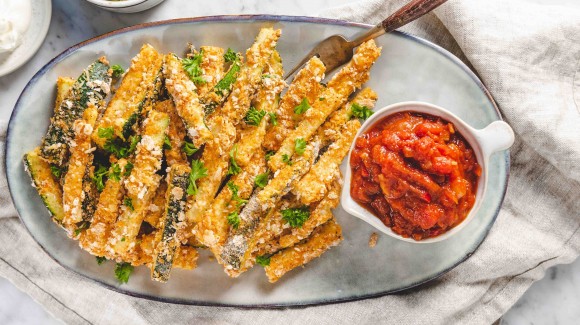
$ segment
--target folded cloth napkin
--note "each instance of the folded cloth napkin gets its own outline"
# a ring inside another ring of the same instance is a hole
[[[0,177],[0,217],[13,217],[0,220],[0,273],[39,302],[58,318],[71,323],[117,323],[126,324],[149,323],[246,323],[259,324],[282,323],[395,323],[464,324],[493,323],[552,265],[572,262],[580,253],[580,199],[580,130],[580,7],[571,1],[569,6],[561,6],[545,0],[451,0],[437,11],[402,29],[441,45],[465,61],[481,78],[496,99],[506,120],[513,126],[518,138],[511,151],[512,165],[509,189],[501,212],[488,237],[472,257],[442,277],[416,290],[364,301],[288,310],[242,310],[234,308],[198,307],[167,304],[130,297],[107,290],[64,269],[48,257],[32,239],[19,221],[11,204],[4,177]],[[324,12],[324,16],[376,24],[407,0],[368,0]],[[0,131],[5,135],[5,125]]]

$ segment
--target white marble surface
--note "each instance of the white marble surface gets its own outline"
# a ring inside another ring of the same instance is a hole
[[[0,119],[8,119],[15,102],[26,83],[42,65],[68,47],[91,37],[119,28],[145,22],[173,18],[225,14],[269,14],[314,15],[327,7],[351,2],[357,0],[217,0],[206,2],[187,0],[167,0],[160,6],[139,14],[115,14],[98,9],[82,0],[53,0],[53,16],[49,32],[44,44],[32,60],[20,69],[5,77],[0,77]],[[526,324],[577,324],[580,316],[580,259],[570,265],[562,265],[549,269],[545,278],[533,285],[529,290],[503,318],[504,325]],[[29,297],[17,289],[7,280],[0,278],[0,324],[56,324],[60,322],[54,319]]]

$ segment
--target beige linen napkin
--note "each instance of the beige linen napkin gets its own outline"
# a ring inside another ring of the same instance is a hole
[[[199,307],[166,304],[125,296],[100,287],[64,269],[50,259],[30,237],[17,218],[0,219],[0,274],[38,301],[57,317],[69,323],[165,324],[197,322],[219,324],[240,323],[263,324],[374,323],[482,324],[495,322],[551,265],[572,262],[580,253],[580,107],[580,9],[578,5],[561,6],[540,0],[451,0],[434,13],[403,29],[441,45],[457,55],[471,66],[489,88],[517,135],[517,140],[511,152],[512,162],[510,184],[503,208],[488,237],[471,258],[439,279],[410,292],[357,302],[287,310],[242,310],[233,308]],[[323,16],[370,23],[376,23],[401,5],[403,1],[369,0],[324,12]],[[15,216],[6,186],[4,177],[0,177],[0,217]]]

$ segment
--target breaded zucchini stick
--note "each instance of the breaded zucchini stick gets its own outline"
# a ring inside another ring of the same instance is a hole
[[[41,156],[50,163],[63,168],[68,160],[69,148],[74,137],[73,123],[77,120],[81,119],[85,110],[90,106],[99,107],[104,99],[110,91],[111,76],[109,70],[109,65],[105,57],[101,57],[87,68],[83,72],[76,81],[65,99],[61,101],[59,106],[51,120],[47,133],[43,140],[41,147]]]
[[[202,55],[201,69],[203,74],[202,77],[205,82],[198,86],[198,95],[201,97],[212,90],[218,82],[224,75],[224,68],[225,64],[224,55],[224,49],[219,47],[211,46],[200,46],[200,52]]]
[[[104,149],[106,142],[115,139],[128,140],[128,137],[133,134],[140,121],[143,112],[155,99],[160,89],[161,83],[161,77],[160,73],[163,63],[163,55],[159,54],[150,44],[144,44],[140,51],[131,61],[131,65],[124,76],[119,87],[111,100],[93,133],[93,140],[99,147]],[[113,128],[113,135],[111,140],[99,136],[99,129],[108,129]]]
[[[165,113],[159,112],[152,110],[144,121],[143,126],[142,139],[137,145],[135,161],[133,162],[134,166],[130,175],[125,181],[126,195],[123,203],[124,208],[115,226],[113,234],[114,238],[111,244],[116,254],[122,256],[129,250],[135,246],[135,241],[145,214],[148,210],[157,188],[161,177],[155,173],[161,168],[162,152],[162,147],[167,132],[169,121],[169,116]]]
[[[186,127],[187,134],[192,141],[194,145],[198,148],[212,138],[212,134],[204,122],[205,114],[197,93],[197,88],[184,69],[182,65],[182,61],[175,55],[171,53],[165,56],[165,63],[163,71],[165,78],[165,83],[167,90],[175,105],[178,114],[183,121]]]
[[[60,107],[63,101],[65,100],[73,86],[75,82],[75,79],[68,77],[58,77],[57,82],[57,92],[55,102],[54,112],[56,113]]]
[[[51,170],[51,166],[44,159],[40,157],[40,147],[38,147],[33,150],[24,156],[25,169],[29,174],[33,181],[33,185],[36,189],[45,205],[56,222],[61,223],[64,217],[63,198],[62,189],[58,180]]]
[[[272,256],[270,259],[269,265],[265,267],[266,274],[270,282],[273,283],[280,279],[286,273],[295,268],[303,265],[318,257],[332,247],[337,245],[342,239],[342,231],[339,224],[332,220],[319,227],[313,232],[312,236],[303,243],[297,245],[286,249]]]
[[[266,149],[276,151],[279,149],[282,142],[291,131],[294,130],[296,123],[304,116],[301,114],[295,114],[293,109],[297,106],[305,99],[310,103],[320,100],[319,94],[323,87],[320,83],[324,78],[326,69],[320,58],[314,57],[306,63],[304,68],[299,71],[285,94],[281,99],[280,106],[277,112],[278,125],[272,127],[267,131],[263,145]]]
[[[164,214],[164,208],[166,204],[167,182],[162,180],[159,185],[146,213],[143,221],[149,223],[153,228],[159,229],[161,220]]]
[[[151,276],[154,281],[166,282],[169,278],[176,249],[181,245],[177,238],[176,233],[179,223],[185,222],[185,208],[190,169],[187,164],[174,164],[168,174],[168,185],[167,189],[165,211],[160,224],[159,230],[156,235],[156,242],[158,242],[155,249]]]
[[[74,140],[70,142],[70,158],[68,166],[68,170],[64,178],[63,189],[63,202],[64,214],[63,223],[68,230],[71,231],[76,229],[76,224],[84,220],[91,220],[87,214],[90,208],[86,205],[91,202],[90,194],[85,189],[85,184],[86,176],[92,166],[94,147],[91,146],[91,136],[94,124],[98,114],[96,106],[91,106],[84,111],[82,119],[75,121],[73,127],[75,135]]]
[[[155,104],[155,110],[168,114],[170,121],[167,134],[167,139],[169,142],[169,147],[165,146],[164,151],[166,161],[169,166],[180,163],[187,163],[187,158],[182,148],[183,148],[186,132],[185,126],[182,120],[178,114],[172,100],[164,100],[166,101],[159,102]]]
[[[95,212],[89,228],[80,234],[79,241],[79,246],[95,256],[105,256],[111,259],[114,257],[106,251],[107,242],[111,236],[111,232],[117,219],[124,194],[124,188],[123,183],[125,179],[126,169],[128,162],[126,159],[120,159],[115,163],[122,171],[118,179],[109,177],[102,192],[100,194]],[[109,170],[109,174],[115,172],[112,165]]]
[[[298,139],[309,141],[312,136],[329,115],[346,102],[350,94],[357,89],[368,80],[370,68],[380,54],[380,49],[376,45],[373,39],[364,43],[357,48],[352,60],[335,75],[328,83],[328,87],[324,89],[320,95],[325,100],[315,102],[311,104],[312,107],[305,112],[304,118],[294,130],[284,140],[280,148],[274,156],[272,156],[268,163],[271,170],[276,171],[280,169],[284,164],[283,156],[293,156],[295,141]]]
[[[333,180],[337,179],[337,175],[338,167],[346,156],[355,137],[357,132],[361,125],[359,119],[355,119],[347,122],[340,132],[339,138],[329,146],[328,150],[322,155],[310,170],[295,186],[292,191],[299,199],[303,203],[307,205],[321,200],[326,195],[332,184]]]

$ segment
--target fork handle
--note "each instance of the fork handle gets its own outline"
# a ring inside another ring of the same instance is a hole
[[[377,25],[365,33],[353,40],[354,46],[357,46],[368,40],[373,39],[386,33],[392,32],[396,29],[409,23],[428,13],[448,0],[413,0],[401,8]]]

